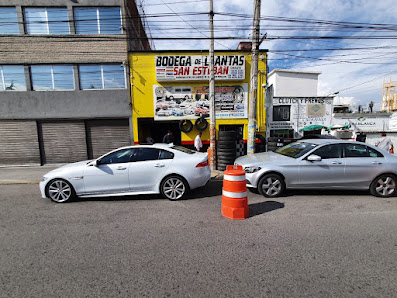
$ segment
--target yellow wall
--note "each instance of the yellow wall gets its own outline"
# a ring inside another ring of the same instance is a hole
[[[168,52],[163,51],[159,52],[154,51],[152,52],[137,52],[129,53],[129,59],[131,83],[131,96],[134,136],[135,144],[138,140],[138,118],[154,118],[154,104],[153,85],[180,86],[187,85],[193,87],[208,84],[208,81],[188,81],[166,82],[157,82],[155,68],[155,56],[162,55],[208,55],[208,52],[193,51],[179,52],[170,51]],[[266,84],[266,61],[267,57],[266,52],[261,52],[259,62],[257,109],[258,131],[265,132],[264,90],[263,85]],[[249,101],[249,88],[251,60],[251,52],[235,51],[217,52],[214,55],[245,55],[245,79],[240,81],[220,81],[216,80],[215,85],[219,86],[240,85],[248,82],[248,103]],[[248,118],[246,119],[216,119],[217,132],[220,125],[244,125],[244,132],[243,139],[247,140],[247,132]],[[193,141],[198,131],[194,129],[189,133],[181,133],[182,142],[187,141]],[[209,140],[209,127],[203,132],[202,141]]]

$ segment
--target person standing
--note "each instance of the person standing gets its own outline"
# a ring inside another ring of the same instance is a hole
[[[203,132],[199,132],[194,141],[194,146],[199,153],[200,151],[203,146],[201,139],[202,133]]]
[[[384,150],[388,152],[390,152],[390,150],[393,145],[392,141],[391,140],[386,134],[387,133],[382,133],[381,136],[381,140],[376,144],[375,145],[379,148]]]
[[[168,143],[173,143],[174,141],[174,135],[173,137],[172,132],[170,129],[167,134],[163,137],[163,143],[170,144]]]

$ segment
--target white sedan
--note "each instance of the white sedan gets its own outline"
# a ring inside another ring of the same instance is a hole
[[[96,197],[147,194],[156,194],[160,193],[169,200],[179,200],[190,190],[204,186],[209,181],[211,173],[208,164],[208,154],[196,152],[173,144],[156,144],[148,145],[123,147],[110,152],[94,160],[69,164],[51,171],[43,176],[43,180],[40,184],[40,190],[43,198],[49,198],[53,201],[59,203],[66,202],[76,197]]]

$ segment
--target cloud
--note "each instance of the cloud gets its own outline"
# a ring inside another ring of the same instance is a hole
[[[392,46],[396,47],[394,40],[351,40],[347,39],[337,40],[324,40],[307,39],[303,40],[265,40],[260,47],[269,50],[268,63],[271,70],[275,68],[298,69],[309,71],[320,71],[319,82],[319,94],[324,95],[336,92],[342,98],[349,98],[354,109],[359,105],[367,106],[370,101],[375,101],[375,110],[379,107],[382,99],[383,80],[397,75],[397,51]],[[375,32],[359,28],[347,29],[327,23],[322,25],[316,23],[282,22],[280,18],[291,19],[320,20],[336,22],[371,24],[397,24],[397,5],[394,0],[375,1],[371,0],[335,0],[331,1],[315,0],[268,0],[261,3],[261,34],[267,32],[269,36],[352,36],[395,35],[397,25],[395,25],[394,31],[381,31]],[[170,36],[189,37],[200,37],[209,36],[208,1],[194,1],[186,0],[182,5],[181,0],[154,0],[143,2],[146,15],[158,17],[148,17],[152,35],[159,37]],[[215,37],[226,36],[240,36],[247,41],[252,31],[254,1],[228,0],[216,0],[214,6],[215,15]],[[155,41],[156,49],[161,50],[179,49],[204,50],[209,48],[209,40],[186,40],[180,41],[169,40],[165,41]],[[236,49],[240,40],[216,40],[215,50]],[[355,50],[306,51],[316,49],[342,49],[344,48],[360,48]],[[291,50],[280,54],[277,50]],[[194,11],[203,15],[190,15]],[[165,13],[169,14],[168,18],[162,17]],[[178,2],[175,4],[164,4],[164,3]],[[273,20],[278,16],[278,21]]]

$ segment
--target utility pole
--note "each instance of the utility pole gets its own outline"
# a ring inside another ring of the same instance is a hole
[[[216,116],[215,109],[215,86],[214,63],[214,32],[213,19],[214,15],[213,8],[213,0],[210,0],[210,10],[209,14],[210,20],[210,48],[209,52],[210,58],[210,71],[209,88],[210,110],[210,170],[216,170],[216,119],[215,114]]]
[[[250,83],[250,91],[248,113],[249,118],[248,125],[247,155],[255,154],[255,146],[256,136],[255,136],[257,124],[256,114],[257,104],[258,75],[259,44],[260,24],[260,14],[261,0],[255,0],[254,5],[254,19],[253,23],[252,44],[251,64]]]

